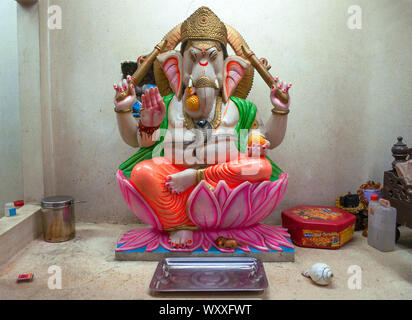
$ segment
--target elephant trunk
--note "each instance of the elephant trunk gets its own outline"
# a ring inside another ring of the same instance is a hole
[[[194,85],[190,93],[186,89],[183,99],[184,103],[184,107],[188,115],[195,120],[209,119],[217,97],[220,91],[215,87],[218,87],[212,79],[208,78],[208,81],[205,76],[197,78],[199,79],[194,79],[193,83]],[[193,103],[193,97],[198,105],[195,109],[191,104]],[[205,86],[205,83],[207,80],[210,85]]]

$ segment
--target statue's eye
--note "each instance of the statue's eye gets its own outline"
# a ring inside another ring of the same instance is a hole
[[[190,53],[190,57],[193,62],[196,62],[197,59],[197,55],[195,51],[193,50],[191,50]]]
[[[217,58],[217,54],[218,55],[216,50],[212,50],[209,55],[210,56],[210,60],[213,61]]]

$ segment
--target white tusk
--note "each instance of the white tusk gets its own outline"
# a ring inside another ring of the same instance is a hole
[[[192,76],[190,76],[188,86],[190,88],[194,87],[193,86]]]
[[[217,77],[215,80],[216,89],[220,90],[218,89],[220,89]]]

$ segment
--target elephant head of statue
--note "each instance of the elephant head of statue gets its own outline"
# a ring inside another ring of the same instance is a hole
[[[170,88],[176,95],[179,100],[183,100],[184,111],[192,118],[205,118],[210,113],[217,98],[221,96],[225,103],[239,86],[238,96],[246,97],[253,80],[253,69],[248,61],[241,57],[242,53],[228,56],[227,49],[228,38],[231,47],[246,45],[243,39],[230,27],[226,25],[208,8],[202,7],[180,25],[170,32],[166,37],[169,42],[168,48],[177,46],[177,42],[181,43],[180,51],[174,50],[168,50],[157,57],[158,65],[155,69],[156,81],[159,85],[160,91],[164,87]]]

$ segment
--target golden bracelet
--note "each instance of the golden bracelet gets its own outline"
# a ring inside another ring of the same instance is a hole
[[[279,110],[279,109],[274,108],[270,111],[272,111],[272,114],[281,115],[287,115],[290,111],[290,109],[283,110]]]
[[[117,113],[127,113],[132,112],[132,109],[131,108],[124,110],[117,110],[115,106],[114,111]]]
[[[205,179],[205,169],[198,169],[196,172],[196,183],[197,185],[200,181]]]

